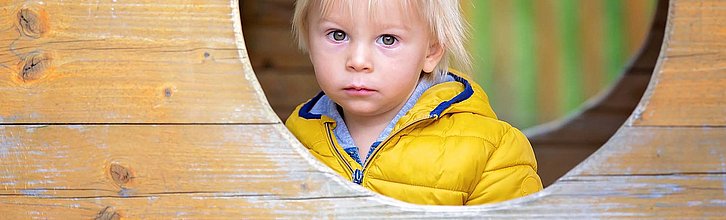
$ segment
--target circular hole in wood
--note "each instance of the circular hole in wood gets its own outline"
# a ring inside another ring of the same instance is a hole
[[[592,2],[568,2],[534,1],[525,3],[482,1],[461,1],[467,18],[474,28],[470,51],[476,60],[473,76],[486,90],[499,117],[524,130],[534,147],[539,166],[539,173],[545,186],[551,184],[602,146],[626,120],[639,101],[649,81],[659,53],[667,15],[667,1],[644,0],[627,2],[600,0]],[[271,105],[283,122],[295,107],[319,92],[308,56],[300,52],[289,29],[295,1],[262,1],[240,0],[245,39],[251,63]]]

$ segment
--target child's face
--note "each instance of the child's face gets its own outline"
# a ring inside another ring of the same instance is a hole
[[[369,11],[368,1],[352,1],[353,11],[349,11],[348,4],[337,1],[328,10],[327,15],[322,17],[320,4],[314,4],[308,16],[308,47],[318,83],[324,92],[344,109],[346,117],[351,114],[359,117],[394,116],[405,103],[417,84],[421,71],[431,72],[441,59],[442,50],[432,39],[427,22],[415,12],[416,8],[410,7],[409,11],[404,10],[399,1],[381,1]]]

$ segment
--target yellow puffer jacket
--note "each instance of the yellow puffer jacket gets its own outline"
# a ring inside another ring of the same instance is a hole
[[[529,142],[521,132],[507,123],[497,119],[488,102],[487,96],[479,86],[466,78],[451,74],[456,80],[435,85],[424,92],[412,109],[399,120],[391,133],[375,150],[362,167],[341,148],[332,132],[336,124],[333,119],[324,115],[316,115],[309,112],[322,94],[299,106],[287,120],[286,125],[291,131],[314,156],[342,176],[378,193],[400,200],[417,204],[446,205],[472,205],[504,201],[533,193],[542,189],[542,183],[536,172],[537,168],[535,156]]]

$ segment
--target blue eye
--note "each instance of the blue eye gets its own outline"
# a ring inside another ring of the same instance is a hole
[[[391,46],[392,45],[398,41],[398,39],[395,39],[397,38],[391,35],[389,35],[385,34],[387,35],[382,35],[378,38],[377,42],[387,46]]]
[[[334,30],[336,31],[331,31],[331,32],[327,34],[329,38],[335,41],[342,41],[347,39],[347,35],[345,32],[338,30]]]

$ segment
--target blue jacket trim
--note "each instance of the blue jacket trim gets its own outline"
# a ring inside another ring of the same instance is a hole
[[[440,103],[434,110],[430,112],[430,117],[437,117],[441,116],[442,112],[448,108],[452,105],[460,102],[465,100],[469,98],[473,95],[473,89],[468,81],[462,77],[456,75],[450,72],[447,74],[451,76],[458,82],[464,84],[464,90],[456,96],[450,100]]]
[[[299,116],[305,119],[321,119],[322,114],[316,114],[310,113],[310,112],[314,106],[318,101],[324,94],[322,91],[313,98],[310,101],[303,105],[299,111]]]
[[[450,72],[449,71],[448,75],[452,76],[455,81],[462,83],[465,87],[463,91],[456,96],[450,100],[442,102],[435,108],[430,113],[430,117],[437,117],[441,115],[443,111],[450,107],[452,105],[458,103],[467,99],[471,97],[474,93],[473,88],[467,80]],[[320,119],[322,115],[310,113],[311,110],[321,97],[326,94],[322,91],[313,98],[302,106],[298,114],[301,117],[305,119]]]

